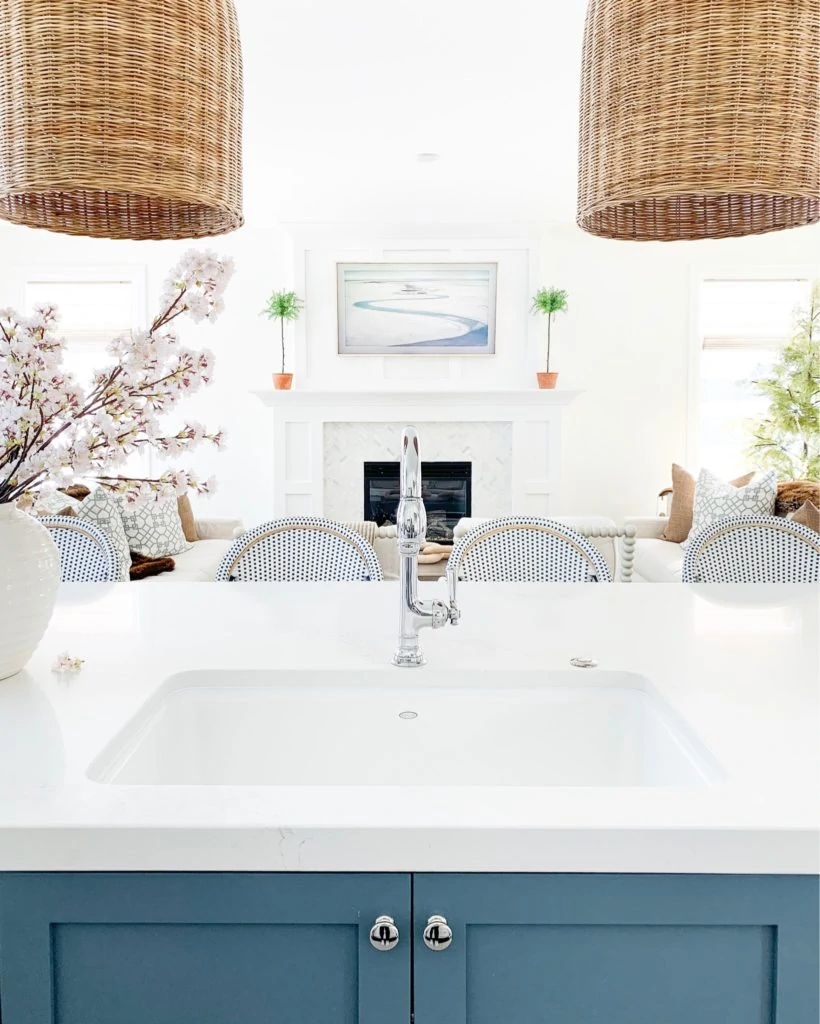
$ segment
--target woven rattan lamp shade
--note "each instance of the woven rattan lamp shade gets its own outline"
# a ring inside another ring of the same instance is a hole
[[[820,221],[820,0],[590,0],[583,47],[580,130],[578,224],[592,234],[612,238],[646,240],[717,238],[767,232]]]
[[[242,225],[241,134],[242,94],[241,52],[233,0],[0,0],[0,217],[13,222],[75,235],[138,239],[192,238],[226,233]]]

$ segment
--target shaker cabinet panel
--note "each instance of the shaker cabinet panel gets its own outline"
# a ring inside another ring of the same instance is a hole
[[[818,1019],[818,879],[721,876],[504,875],[415,875],[415,1024],[496,1024],[515,1021],[539,1024],[814,1024]],[[430,950],[424,942],[423,929],[431,914],[445,917],[454,937],[447,949]]]
[[[205,874],[0,874],[0,1014],[3,1024],[412,1024],[588,1024],[818,1024],[820,886],[816,877],[623,875],[373,874]]]
[[[4,876],[0,890],[0,1003],[3,1024],[303,1024],[408,1024],[410,1016],[410,876],[380,875],[51,874]],[[383,913],[394,917],[402,939],[391,951],[373,949],[368,935],[374,920]]]

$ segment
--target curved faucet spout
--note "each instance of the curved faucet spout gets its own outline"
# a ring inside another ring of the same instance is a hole
[[[415,426],[409,425],[403,429],[401,445],[400,483],[400,497],[405,498],[421,498],[422,494],[421,477],[421,463],[418,433]]]
[[[419,641],[419,630],[424,627],[439,628],[450,622],[457,624],[459,615],[455,599],[455,580],[450,581],[450,605],[440,601],[420,601],[417,596],[418,556],[426,535],[426,513],[422,498],[421,460],[418,434],[414,426],[407,426],[402,433],[400,479],[400,499],[397,514],[397,538],[400,560],[400,620],[399,643],[392,663],[402,667],[415,667],[425,664]]]

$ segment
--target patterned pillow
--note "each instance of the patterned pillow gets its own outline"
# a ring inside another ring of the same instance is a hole
[[[33,514],[39,517],[55,515],[68,515],[73,516],[78,514],[81,505],[80,501],[60,491],[38,492],[35,497],[35,502],[33,510]]]
[[[672,489],[671,506],[662,539],[680,544],[686,540],[692,529],[696,481],[695,477],[678,464],[672,463]],[[751,472],[731,481],[733,486],[741,487],[751,482],[755,474]]]
[[[80,504],[77,513],[78,517],[99,527],[107,536],[113,545],[118,559],[118,580],[128,582],[131,561],[129,546],[120,512],[120,505],[118,500],[104,489],[98,488],[90,493]]]
[[[135,506],[127,506],[121,502],[122,521],[131,551],[150,558],[157,558],[176,555],[188,550],[193,546],[185,538],[176,498],[150,500]]]
[[[777,492],[777,477],[775,471],[767,471],[744,486],[737,487],[720,479],[708,470],[704,469],[700,473],[696,484],[692,528],[683,548],[696,533],[723,517],[731,515],[773,515]]]

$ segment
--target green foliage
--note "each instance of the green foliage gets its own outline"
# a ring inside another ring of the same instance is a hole
[[[531,312],[535,314],[539,313],[547,315],[551,318],[555,313],[568,310],[568,296],[566,290],[549,287],[543,287],[538,290],[533,298]]]
[[[547,316],[547,352],[546,369],[549,373],[551,348],[551,328],[554,315],[558,312],[566,311],[568,307],[568,295],[566,290],[549,287],[540,287],[533,298],[531,310],[532,314],[543,314]]]
[[[261,314],[273,320],[292,321],[297,320],[305,305],[294,291],[279,290],[273,292]]]
[[[296,321],[304,308],[304,303],[294,291],[280,290],[272,293],[260,315],[264,315],[270,319],[279,321],[281,330],[282,372],[285,373],[285,347],[284,326],[286,321]]]
[[[820,281],[814,283],[809,309],[798,312],[793,337],[784,347],[770,375],[751,382],[757,393],[769,399],[769,407],[764,417],[749,426],[753,440],[747,453],[754,464],[763,469],[774,469],[781,479],[797,479],[820,480]]]

